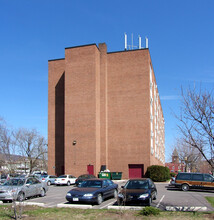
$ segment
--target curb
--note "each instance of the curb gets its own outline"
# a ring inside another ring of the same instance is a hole
[[[125,210],[141,210],[145,207],[133,206],[108,206],[108,209]]]
[[[43,207],[45,207],[45,204],[44,203],[30,202],[24,202],[22,203],[21,204],[23,204],[24,206],[28,205],[32,205],[33,207],[33,205]],[[15,203],[18,205],[20,204],[19,202],[18,202]]]
[[[28,206],[26,205],[31,205],[34,206],[32,205],[43,207],[45,207],[45,204],[44,203],[30,202],[15,202],[17,206],[19,205]],[[4,204],[1,200],[0,202],[0,205]]]
[[[197,211],[207,211],[207,207],[187,207],[183,206],[185,207],[179,206],[175,207],[171,206],[166,206],[166,211],[188,211],[186,212],[190,211],[188,212]]]
[[[78,205],[68,204],[60,203],[62,204],[57,204],[57,207],[60,208],[72,208],[87,209],[92,209],[92,205]]]

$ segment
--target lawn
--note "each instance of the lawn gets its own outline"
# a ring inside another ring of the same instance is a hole
[[[205,197],[207,200],[212,206],[213,208],[214,206],[214,197]]]
[[[142,216],[139,211],[135,211],[131,210],[129,211],[115,210],[97,209],[99,210],[92,209],[84,210],[80,209],[60,208],[44,208],[33,206],[24,206],[22,213],[22,219],[33,220],[53,220],[70,219],[89,220],[97,219],[108,220],[118,220],[118,219],[122,220],[129,219],[129,220],[136,219],[136,220],[141,219],[158,219],[162,220],[167,219],[171,220],[172,219],[176,220],[185,219],[201,219],[205,220],[214,218],[214,213],[208,212],[168,212],[162,212],[157,216]],[[0,205],[0,219],[5,220],[10,219],[14,219],[14,214],[11,203],[10,205]],[[16,208],[19,210],[19,207]]]

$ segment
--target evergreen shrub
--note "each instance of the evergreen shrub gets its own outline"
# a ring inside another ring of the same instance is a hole
[[[153,165],[148,167],[145,175],[149,178],[156,182],[164,182],[170,179],[170,172],[169,168],[163,166],[157,165]]]
[[[154,215],[155,216],[160,214],[160,209],[150,206],[148,206],[139,211],[139,215],[150,216],[150,215]]]
[[[172,172],[170,172],[170,177],[175,177],[176,175],[176,173]]]

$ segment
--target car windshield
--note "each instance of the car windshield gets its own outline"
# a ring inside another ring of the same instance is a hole
[[[8,180],[2,185],[7,186],[20,186],[24,185],[24,180],[22,179],[12,179]]]
[[[102,186],[102,181],[97,180],[99,181],[93,180],[86,180],[88,181],[84,181],[77,187],[84,188],[84,187],[91,188],[101,188]]]
[[[67,176],[66,175],[62,175],[57,178],[67,178]]]
[[[148,189],[148,182],[144,180],[132,180],[130,181],[126,184],[124,188],[129,189]]]

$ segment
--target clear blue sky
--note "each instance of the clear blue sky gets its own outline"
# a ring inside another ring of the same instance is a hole
[[[135,46],[138,43],[137,37],[141,34],[143,45],[145,36],[149,37],[149,46],[163,109],[165,120],[166,154],[166,161],[170,159],[171,148],[177,135],[176,122],[172,112],[179,113],[180,91],[182,85],[185,89],[188,85],[201,84],[204,88],[214,88],[214,0],[208,0],[132,0],[92,0],[88,1],[78,0],[0,0],[0,83],[0,116],[4,118],[8,124],[16,128],[22,127],[35,128],[47,138],[48,84],[48,59],[64,58],[64,48],[86,44],[106,42],[109,51],[119,51],[124,49],[124,33],[127,32],[129,44],[131,41],[131,34],[133,33]]]

